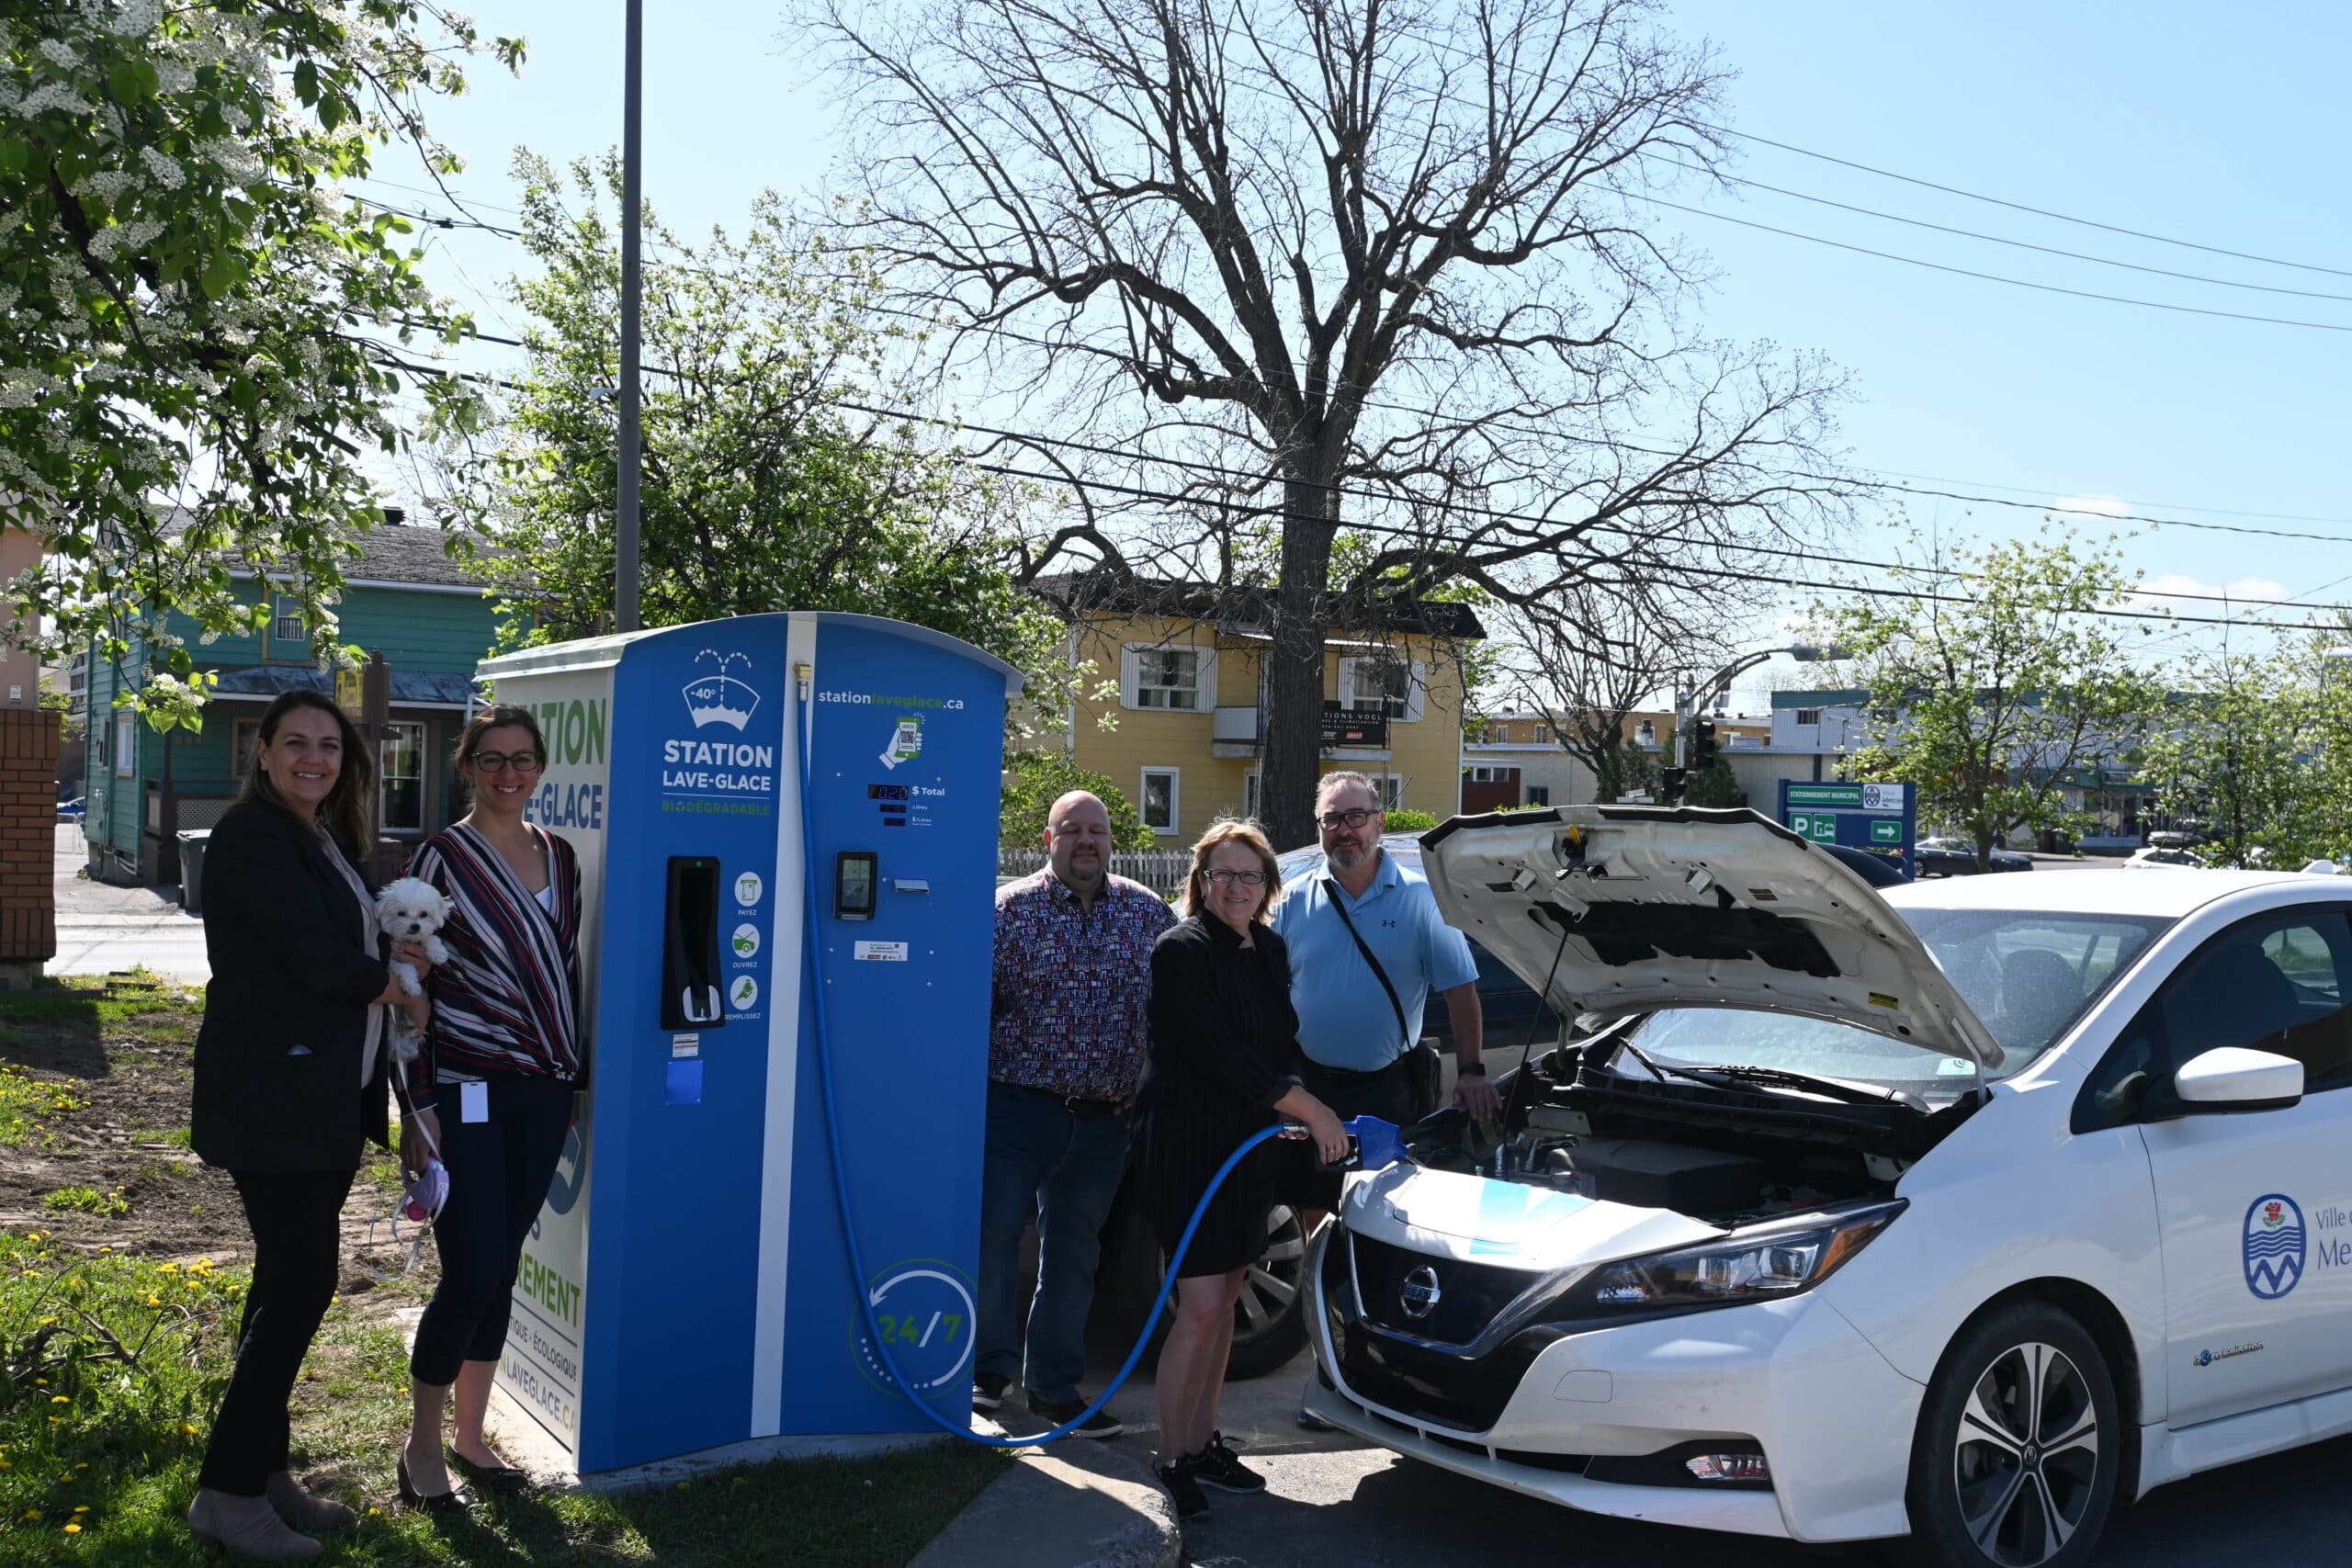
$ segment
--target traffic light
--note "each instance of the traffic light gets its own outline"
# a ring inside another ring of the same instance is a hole
[[[1662,803],[1668,805],[1680,805],[1684,801],[1688,778],[1687,771],[1679,767],[1668,767],[1662,771],[1661,786]]]
[[[1718,754],[1716,728],[1712,721],[1701,717],[1693,723],[1689,761],[1691,769],[1703,771],[1713,763]]]

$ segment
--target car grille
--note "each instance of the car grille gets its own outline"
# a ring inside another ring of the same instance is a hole
[[[1427,1255],[1348,1233],[1342,1235],[1354,1254],[1355,1280],[1365,1314],[1379,1326],[1446,1346],[1465,1346],[1477,1338],[1507,1306],[1540,1277],[1535,1273]],[[1436,1304],[1422,1316],[1407,1312],[1403,1292],[1408,1276],[1425,1269],[1434,1276],[1439,1293]]]
[[[1445,1262],[1351,1236],[1342,1229],[1325,1250],[1319,1293],[1327,1328],[1337,1352],[1340,1374],[1354,1395],[1415,1419],[1464,1433],[1482,1433],[1493,1427],[1537,1355],[1566,1332],[1555,1326],[1539,1324],[1519,1332],[1484,1355],[1474,1356],[1400,1340],[1373,1328],[1357,1308],[1355,1284],[1350,1278],[1348,1247],[1380,1247],[1392,1256],[1381,1260],[1392,1269],[1398,1258],[1413,1260],[1401,1269]],[[1452,1269],[1480,1271],[1463,1280],[1462,1299],[1472,1299],[1482,1290],[1498,1310],[1534,1277],[1527,1273],[1458,1263]],[[1420,1337],[1432,1337],[1427,1325],[1440,1315],[1434,1312],[1417,1327]],[[1374,1289],[1369,1278],[1363,1280],[1365,1296],[1371,1298]],[[1389,1283],[1387,1299],[1394,1303],[1396,1284]],[[1442,1290],[1452,1293],[1454,1284],[1442,1281]]]

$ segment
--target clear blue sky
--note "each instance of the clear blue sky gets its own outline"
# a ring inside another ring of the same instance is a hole
[[[2351,119],[2342,110],[2341,70],[2352,49],[2352,8],[2323,0],[2246,11],[2176,3],[1896,5],[1849,0],[1679,0],[1666,25],[1714,41],[1731,68],[1730,123],[1755,135],[2016,202],[2234,251],[2342,269],[2334,276],[2150,243],[1942,195],[1751,142],[1732,172],[1743,178],[1935,223],[2215,278],[2352,297]],[[1824,353],[1852,374],[1859,396],[1844,409],[1839,443],[1854,466],[2039,504],[2106,497],[2120,511],[2341,536],[2340,543],[2145,527],[2127,550],[2154,585],[2352,602],[2352,486],[2345,477],[2352,333],[2210,318],[2044,294],[1858,255],[1695,215],[1660,215],[1711,253],[1720,274],[1702,323],[1710,333]],[[736,222],[763,186],[797,196],[828,190],[838,111],[786,37],[774,0],[648,6],[646,195],[681,231]],[[560,160],[618,144],[621,78],[619,0],[481,0],[475,16],[486,32],[522,33],[531,56],[519,81],[482,67],[469,97],[439,109],[435,130],[471,160],[458,188],[483,205],[514,206],[506,159],[518,142]],[[2352,299],[2303,299],[2134,273],[1938,233],[1752,189],[1704,204],[1730,216],[1954,266],[2093,292],[2352,328]],[[518,247],[484,233],[437,236],[433,268],[438,285],[468,299],[518,265]],[[1913,514],[1938,526],[2000,536],[2032,528],[2037,512],[1920,499]],[[2256,513],[2324,520],[2267,523]]]

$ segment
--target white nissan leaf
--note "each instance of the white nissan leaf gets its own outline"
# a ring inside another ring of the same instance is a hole
[[[1423,839],[1426,872],[1446,914],[1589,1033],[1537,1057],[1509,1083],[1498,1139],[1448,1111],[1410,1130],[1406,1161],[1355,1176],[1309,1262],[1315,1414],[1397,1452],[1580,1510],[1815,1542],[1911,1535],[1913,1558],[1963,1568],[2077,1563],[2088,1555],[2113,1505],[2188,1474],[2352,1430],[2352,891],[2315,877],[2213,872],[1956,879],[1876,893],[1830,856],[1749,813],[1602,806],[1454,820]]]

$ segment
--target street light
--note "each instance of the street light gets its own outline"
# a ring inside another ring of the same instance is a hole
[[[1674,746],[1674,765],[1668,777],[1667,804],[1679,805],[1687,787],[1690,722],[1693,715],[1705,710],[1715,695],[1740,675],[1775,657],[1785,655],[1799,662],[1837,662],[1851,657],[1849,651],[1835,645],[1798,644],[1751,651],[1730,661],[1702,682],[1679,686],[1676,694]]]

